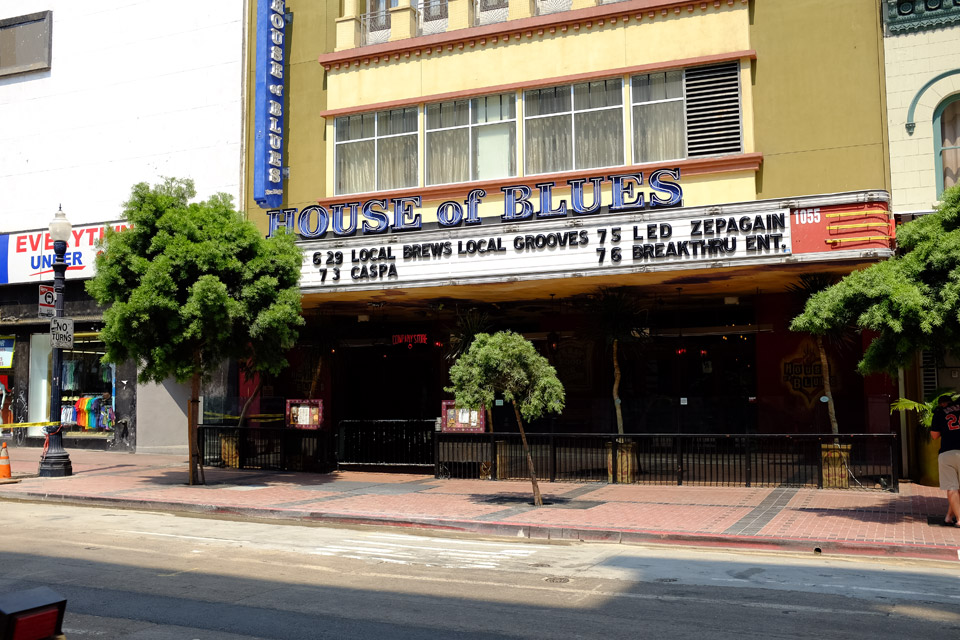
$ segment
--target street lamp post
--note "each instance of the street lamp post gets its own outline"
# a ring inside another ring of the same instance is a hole
[[[43,427],[48,439],[39,467],[38,475],[42,477],[60,477],[72,475],[72,464],[68,453],[63,447],[61,418],[61,375],[62,349],[56,346],[52,350],[52,368],[50,402],[50,421],[58,425]],[[66,263],[64,258],[72,227],[61,208],[49,224],[49,234],[53,242],[55,258],[52,266],[54,271],[55,317],[61,319],[64,315],[64,286]]]

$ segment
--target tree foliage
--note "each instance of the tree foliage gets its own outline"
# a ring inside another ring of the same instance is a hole
[[[497,394],[501,394],[506,401],[516,405],[523,418],[528,421],[541,417],[547,412],[561,413],[565,402],[564,389],[557,377],[556,371],[543,356],[539,354],[531,343],[518,334],[507,330],[492,334],[478,333],[467,352],[460,357],[450,369],[451,386],[444,390],[454,393],[457,405],[467,408],[478,409],[482,406],[492,406]]]
[[[107,230],[103,251],[96,258],[97,275],[86,283],[87,292],[106,309],[101,337],[106,347],[105,360],[116,363],[132,360],[137,364],[139,380],[161,382],[171,376],[180,382],[194,382],[191,404],[195,407],[200,380],[226,358],[238,359],[254,371],[275,374],[287,365],[285,353],[294,344],[302,319],[298,284],[302,258],[291,234],[264,239],[254,225],[233,209],[230,196],[220,193],[203,202],[191,202],[196,194],[192,180],[168,178],[160,185],[136,184],[122,214],[132,227],[121,231]],[[191,410],[190,447],[194,446],[195,411]]]
[[[898,229],[898,254],[893,258],[848,275],[838,283],[810,297],[802,313],[791,322],[791,329],[822,336],[845,326],[876,332],[877,336],[867,348],[859,365],[860,373],[893,372],[910,362],[918,351],[927,350],[940,354],[960,346],[960,185],[944,192],[941,203],[935,212],[908,223]]]
[[[544,357],[539,354],[531,343],[518,334],[508,331],[502,331],[494,334],[478,333],[468,349],[449,370],[452,386],[444,389],[454,394],[457,406],[479,410],[483,407],[492,407],[498,393],[513,406],[527,460],[536,505],[541,506],[542,502],[535,471],[525,434],[523,420],[532,421],[548,412],[561,413],[565,402],[565,393],[554,369]]]

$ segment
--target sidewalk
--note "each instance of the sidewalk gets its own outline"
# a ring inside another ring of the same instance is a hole
[[[70,450],[74,475],[66,478],[24,477],[37,471],[39,448],[9,448],[13,477],[21,482],[0,485],[0,499],[63,502],[136,509],[346,525],[367,524],[516,537],[633,543],[662,543],[791,551],[843,555],[875,555],[959,561],[960,555],[960,528],[928,525],[928,516],[942,519],[947,505],[940,489],[902,482],[899,492],[781,488],[734,488],[588,484],[584,483],[540,483],[547,507],[532,508],[530,483],[474,480],[439,480],[429,476],[367,472],[317,474],[206,468],[206,485],[188,487],[186,457]]]

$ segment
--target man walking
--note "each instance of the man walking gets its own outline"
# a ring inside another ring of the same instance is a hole
[[[948,393],[939,398],[939,406],[934,412],[931,427],[931,437],[941,441],[938,460],[940,484],[940,488],[947,491],[948,509],[944,524],[960,527],[960,469],[960,402]]]

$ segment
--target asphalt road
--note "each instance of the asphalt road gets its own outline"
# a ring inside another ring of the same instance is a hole
[[[752,553],[664,546],[648,547],[583,543],[551,544],[439,534],[427,535],[387,528],[335,528],[208,519],[132,511],[0,501],[0,594],[45,585],[69,599],[64,628],[68,638],[237,640],[251,638],[554,638],[869,638],[960,637],[960,567],[957,563]]]

